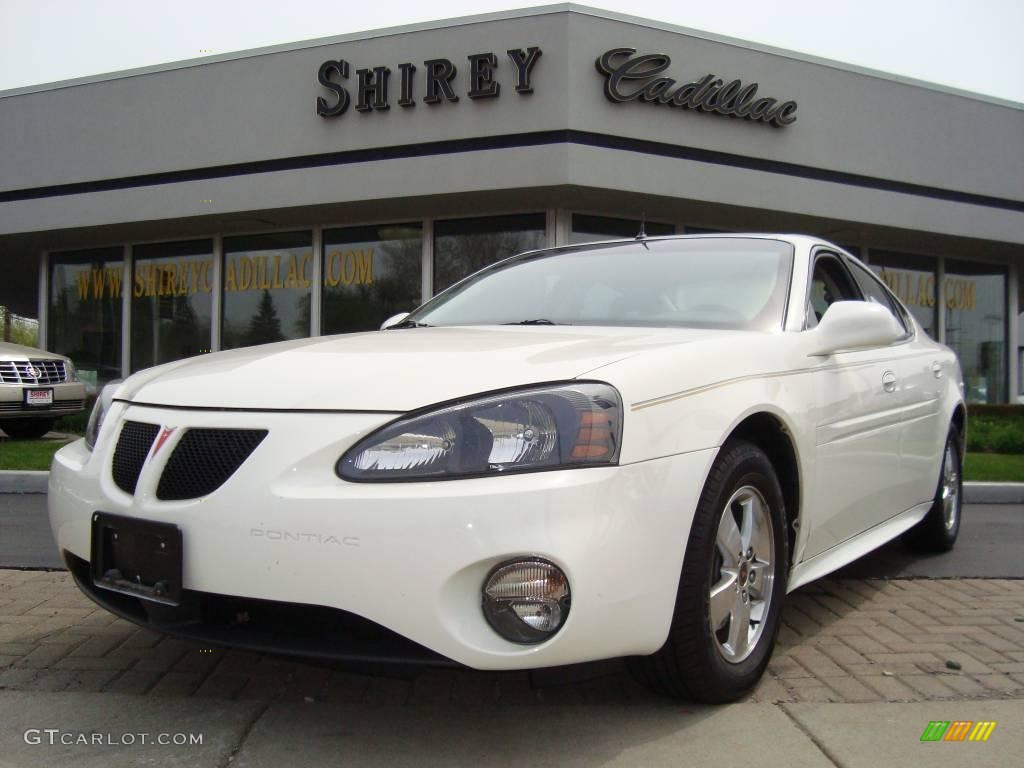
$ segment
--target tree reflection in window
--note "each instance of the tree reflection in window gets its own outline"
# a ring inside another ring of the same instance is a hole
[[[224,238],[222,348],[226,349],[307,337],[311,334],[310,298],[312,290],[313,257],[311,231],[300,231]]]
[[[324,334],[376,330],[389,317],[397,313],[412,310],[421,303],[422,247],[422,230],[420,224],[396,224],[325,230],[323,237],[323,285],[322,328]]]
[[[494,262],[522,252],[545,247],[545,214],[521,214],[516,215],[441,221],[435,222],[434,259],[434,294],[438,293],[463,278]]]
[[[133,264],[131,332],[131,367],[134,372],[155,365],[197,355],[210,351],[213,285],[213,244],[209,239],[133,246]]]
[[[96,390],[107,381],[121,376],[121,347],[123,252],[122,247],[114,247],[52,254],[50,258],[50,281],[47,349],[69,356],[79,369],[80,375],[90,390]]]
[[[946,264],[943,286],[942,305],[946,315],[946,342],[957,354],[960,360],[968,401],[982,403],[1006,402],[1007,376],[1006,366],[1007,326],[1007,268],[1000,265],[950,260]]]

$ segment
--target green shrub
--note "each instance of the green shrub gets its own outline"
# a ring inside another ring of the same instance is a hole
[[[968,451],[1007,454],[1024,454],[1024,406],[969,406],[967,435],[968,441]]]

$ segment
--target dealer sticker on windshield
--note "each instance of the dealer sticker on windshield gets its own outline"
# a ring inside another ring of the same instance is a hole
[[[33,406],[48,406],[53,404],[53,389],[25,389],[24,393],[26,405]]]

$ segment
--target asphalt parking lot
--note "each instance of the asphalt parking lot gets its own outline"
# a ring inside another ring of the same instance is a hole
[[[765,677],[746,702],[716,709],[663,700],[633,682],[621,660],[530,672],[496,673],[392,667],[372,669],[207,647],[151,633],[100,610],[75,588],[67,572],[43,569],[57,563],[45,518],[45,496],[0,496],[0,768],[12,765],[295,765],[339,762],[355,765],[702,765],[717,759],[757,761],[759,765],[814,766],[904,765],[921,761],[920,731],[935,717],[998,721],[998,737],[969,754],[973,765],[1018,765],[1024,734],[1016,724],[1024,713],[1024,582],[1018,559],[1024,508],[1006,505],[966,507],[961,541],[952,554],[922,558],[893,543],[832,576],[798,589],[788,600],[778,646]],[[203,734],[204,744],[180,747],[139,744],[72,745],[33,743],[26,733],[48,729],[74,734]],[[960,765],[968,756],[962,751],[928,752],[933,765]]]

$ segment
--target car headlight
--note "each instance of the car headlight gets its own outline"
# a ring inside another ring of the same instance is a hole
[[[445,479],[614,464],[618,461],[622,427],[621,397],[608,383],[574,382],[505,392],[434,408],[399,419],[356,444],[340,458],[335,469],[340,477],[349,481],[376,482]]]
[[[65,359],[64,363],[65,365],[65,380],[68,382],[77,382],[79,379],[76,367],[70,359]]]
[[[85,442],[90,451],[94,449],[103,421],[113,401],[113,395],[123,380],[112,380],[104,386],[95,402],[88,421],[85,434]]]

